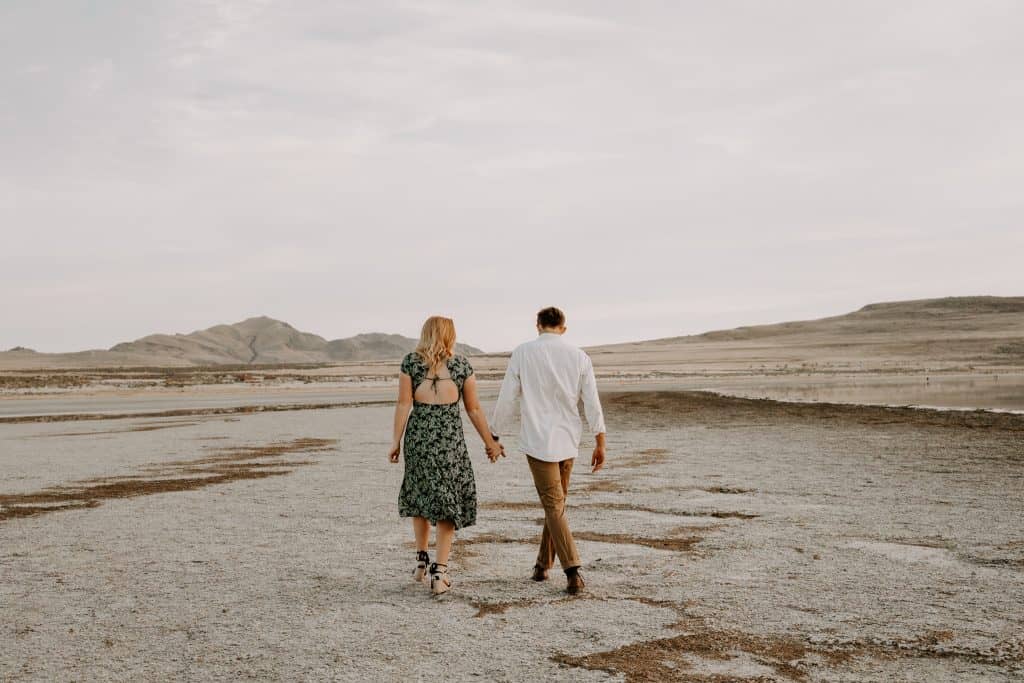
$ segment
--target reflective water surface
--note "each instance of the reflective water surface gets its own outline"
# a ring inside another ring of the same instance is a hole
[[[707,389],[733,395],[755,398],[768,398],[778,400],[916,406],[963,409],[992,409],[1024,412],[1024,374],[966,374],[930,376],[810,377],[747,378],[743,381],[730,381],[710,383]]]

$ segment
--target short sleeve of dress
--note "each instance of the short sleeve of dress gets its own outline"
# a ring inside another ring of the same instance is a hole
[[[452,374],[456,376],[460,390],[464,384],[465,380],[472,375],[473,375],[474,371],[468,360],[462,356],[456,356],[453,363],[455,372]]]
[[[410,353],[405,356],[401,364],[401,372],[410,376],[413,380],[414,387],[417,383],[416,381],[419,370],[419,364],[415,353]]]

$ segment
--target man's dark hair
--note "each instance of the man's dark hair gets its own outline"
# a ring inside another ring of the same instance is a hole
[[[556,307],[548,307],[541,310],[537,313],[537,324],[543,328],[557,328],[563,326],[566,320],[565,315],[561,310]]]

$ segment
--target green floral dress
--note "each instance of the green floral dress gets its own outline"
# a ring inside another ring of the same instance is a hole
[[[477,509],[475,479],[465,440],[459,401],[449,404],[429,404],[415,401],[407,425],[404,438],[404,476],[399,496],[399,512],[401,517],[424,517],[436,525],[437,521],[450,520],[457,529],[475,524]],[[410,353],[402,361],[401,372],[410,376],[414,390],[428,379],[429,369],[418,354]],[[447,361],[448,372],[458,388],[461,399],[464,382],[474,372],[470,363],[463,356],[454,356]]]

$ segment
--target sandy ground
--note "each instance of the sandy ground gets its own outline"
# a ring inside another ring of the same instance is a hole
[[[460,534],[453,558],[454,592],[439,600],[413,582],[409,525],[396,517],[401,468],[385,462],[392,408],[373,405],[267,412],[0,424],[0,680],[366,680],[1001,681],[1024,680],[1024,416],[792,404],[678,392],[605,393],[610,433],[609,468],[593,476],[578,466],[570,492],[570,516],[586,565],[587,593],[568,599],[561,576],[539,585],[528,580],[541,513],[521,455],[490,466],[474,436],[471,443],[481,502],[480,523]]]

